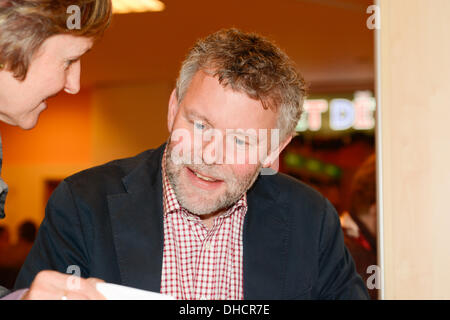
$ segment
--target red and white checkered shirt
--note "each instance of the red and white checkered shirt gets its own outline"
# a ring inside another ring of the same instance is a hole
[[[169,295],[179,299],[186,299],[239,300],[243,299],[243,270],[242,265],[243,249],[243,239],[242,235],[244,218],[248,208],[245,194],[224,214],[216,218],[212,227],[209,231],[199,217],[192,214],[180,206],[177,200],[173,189],[165,173],[165,160],[166,152],[164,152],[162,163],[164,214],[164,240],[163,261],[161,285],[161,293]]]

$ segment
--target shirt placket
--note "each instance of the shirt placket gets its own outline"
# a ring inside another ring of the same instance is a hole
[[[172,295],[180,299],[242,299],[242,241],[241,237],[243,217],[239,217],[247,210],[242,210],[241,205],[247,208],[245,194],[243,199],[225,214],[216,218],[211,229],[207,229],[199,217],[191,214],[184,209],[180,207],[165,175],[163,159],[164,209],[165,214],[170,213],[169,217],[165,216],[164,226],[165,232],[163,273],[174,274],[170,279],[163,277],[164,289],[170,291]]]
[[[230,256],[231,264],[231,268],[229,272],[230,279],[229,282],[230,290],[228,290],[228,294],[231,295],[231,299],[243,299],[243,289],[239,280],[242,279],[242,220],[241,223],[237,223],[238,227],[231,229],[231,243],[232,241]],[[238,215],[244,215],[247,209],[242,207],[238,209]]]
[[[214,220],[213,226],[209,231],[202,223],[200,227],[203,231],[205,236],[200,245],[200,252],[197,260],[196,271],[195,294],[195,299],[201,300],[210,299],[214,299],[216,290],[215,285],[217,273],[216,268],[218,262],[215,249],[216,247],[216,241],[218,233],[223,222],[223,217],[219,217]]]

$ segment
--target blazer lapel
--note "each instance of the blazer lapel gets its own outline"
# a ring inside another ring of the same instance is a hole
[[[160,288],[163,252],[163,204],[161,172],[160,166],[161,158],[165,145],[163,145],[150,156],[147,162],[141,164],[122,180],[128,192],[108,196],[108,202],[110,213],[115,247],[121,276],[122,284],[137,288],[159,292]]]
[[[264,176],[260,176],[253,186],[248,192],[248,211],[245,218],[243,236],[243,262],[244,284],[244,298],[252,300],[277,299],[283,299],[285,295],[286,268],[288,255],[287,244],[289,233],[289,223],[283,214],[284,210],[280,203],[275,200],[278,198],[278,190],[271,190],[270,186],[265,182]]]

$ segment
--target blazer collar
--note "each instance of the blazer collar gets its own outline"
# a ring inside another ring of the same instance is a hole
[[[161,156],[166,144],[164,144],[150,154],[147,161],[143,161],[122,180],[127,192],[108,196],[108,201],[115,247],[118,261],[122,284],[133,287],[158,292],[160,291],[164,237],[163,228],[162,189],[161,164]]]
[[[248,191],[248,211],[245,217],[243,235],[243,262],[244,284],[244,298],[250,300],[281,299],[285,298],[285,292],[287,272],[286,270],[288,255],[288,242],[290,231],[290,227],[289,216],[285,214],[287,211],[285,206],[280,200],[280,192],[270,181],[270,177],[266,176],[260,176],[257,180],[252,188]]]

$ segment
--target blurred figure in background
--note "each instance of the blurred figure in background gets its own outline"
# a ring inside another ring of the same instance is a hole
[[[13,286],[19,271],[27,256],[34,242],[36,235],[37,228],[32,221],[25,221],[18,226],[18,240],[16,244],[12,245],[9,242],[5,245],[0,245],[0,285],[4,286],[10,290]],[[0,233],[0,238],[2,237],[4,233]]]
[[[28,244],[34,242],[36,236],[37,228],[33,222],[31,221],[25,221],[19,226],[18,233],[19,237],[19,241],[22,240]]]
[[[10,268],[9,268],[5,266],[4,265],[3,261],[8,253],[11,244],[10,243],[10,234],[9,230],[7,226],[0,226],[0,286],[9,286],[7,287],[11,288],[11,275]],[[0,287],[0,294],[2,294],[2,288]]]
[[[376,197],[376,160],[375,153],[365,160],[365,161],[357,171],[353,179],[351,189],[351,202],[349,212],[344,212],[341,216],[341,224],[344,231],[345,243],[355,261],[357,271],[366,283],[371,273],[367,273],[367,268],[372,265],[377,265],[377,220]],[[372,299],[378,299],[378,289],[368,289]]]
[[[13,248],[12,252],[11,257],[15,264],[21,267],[25,260],[34,242],[36,236],[37,228],[35,224],[31,221],[23,221],[18,228],[18,242],[11,248]]]
[[[0,256],[2,251],[2,250],[10,246],[10,237],[9,230],[7,226],[0,226]]]

